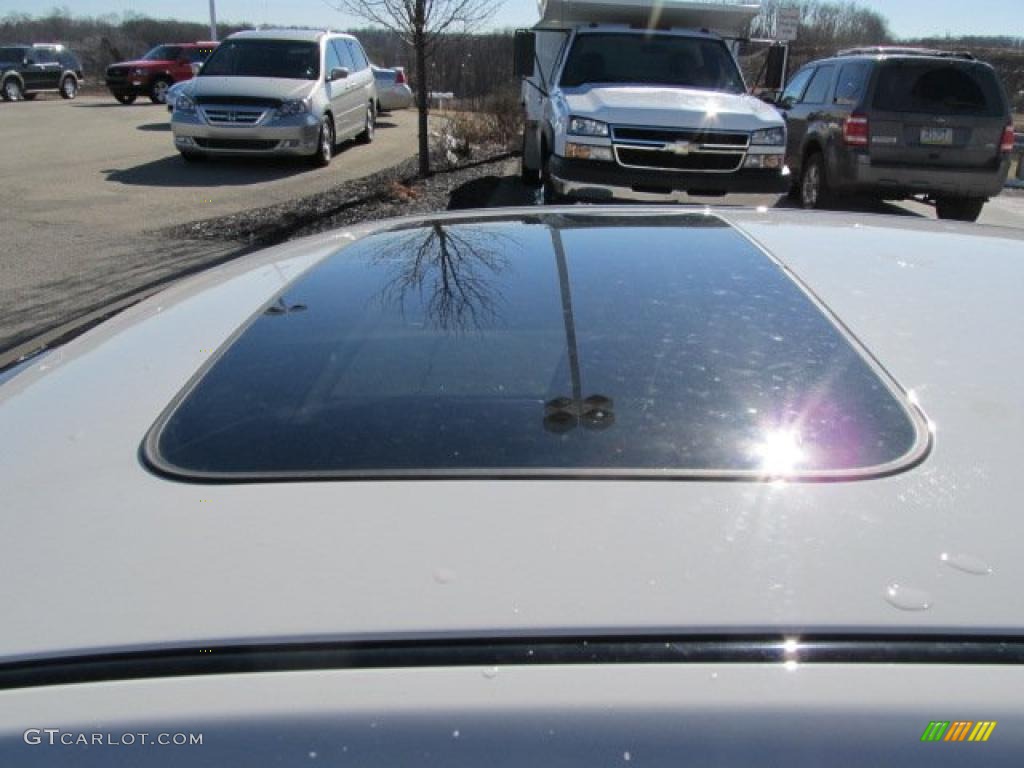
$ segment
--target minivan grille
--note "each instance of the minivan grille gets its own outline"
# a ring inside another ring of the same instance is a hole
[[[203,138],[194,138],[194,140],[198,146],[205,149],[224,150],[234,150],[265,151],[274,149],[280,143],[276,140],[221,139]]]
[[[216,125],[243,126],[250,126],[258,124],[267,112],[264,110],[242,109],[217,106],[219,107],[206,107],[202,108],[203,115],[208,123]]]

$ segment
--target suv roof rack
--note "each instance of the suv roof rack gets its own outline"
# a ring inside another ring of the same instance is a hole
[[[839,56],[862,55],[901,55],[958,58],[969,60],[975,60],[974,54],[964,51],[953,51],[915,47],[887,46],[866,46],[841,50],[835,55]]]

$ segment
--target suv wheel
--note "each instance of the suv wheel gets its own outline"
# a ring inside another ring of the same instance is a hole
[[[171,85],[170,81],[164,78],[160,78],[154,81],[151,87],[149,97],[152,102],[156,104],[166,104],[167,92]]]
[[[939,219],[944,219],[973,222],[977,220],[986,200],[982,198],[937,198],[936,203],[936,211]]]
[[[114,96],[117,101],[122,104],[127,105],[134,103],[137,97],[136,94],[124,93],[115,93]]]
[[[3,83],[2,92],[3,101],[16,101],[21,100],[24,94],[20,83],[15,77],[10,77]]]
[[[806,209],[819,209],[825,207],[831,199],[831,192],[827,178],[823,155],[819,152],[814,152],[805,161],[801,176],[800,187],[800,198],[801,206]]]
[[[61,97],[68,100],[73,99],[77,96],[78,90],[78,83],[75,77],[67,76],[61,81],[60,93]]]
[[[310,158],[311,163],[317,167],[326,167],[331,162],[335,141],[335,137],[332,119],[329,115],[324,115],[321,122],[317,151]]]
[[[374,105],[370,103],[367,107],[365,119],[364,130],[357,136],[357,140],[361,143],[368,144],[372,142],[374,137],[375,131],[376,111]]]

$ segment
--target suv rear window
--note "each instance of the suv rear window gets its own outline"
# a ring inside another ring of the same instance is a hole
[[[513,220],[443,220],[372,234],[328,258],[292,283],[216,354],[151,430],[143,452],[153,467],[172,475],[201,480],[414,476],[579,476],[764,478],[772,476],[845,478],[894,471],[924,454],[928,432],[898,390],[783,268],[728,224],[713,216],[687,214],[603,218],[545,215]]]
[[[937,61],[928,62],[914,61],[885,62],[880,68],[874,95],[874,108],[888,112],[971,115],[997,117],[1006,112],[1000,86],[993,71],[984,65],[965,62]]]

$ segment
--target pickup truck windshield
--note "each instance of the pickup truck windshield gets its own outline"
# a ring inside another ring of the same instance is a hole
[[[155,48],[146,53],[142,60],[155,61],[175,61],[179,56],[181,51],[181,47],[162,45]]]
[[[230,40],[221,44],[205,63],[200,73],[203,76],[262,77],[307,80],[316,80],[319,76],[319,46],[315,43],[279,40]]]
[[[732,57],[723,43],[714,39],[668,35],[632,34],[582,34],[577,37],[569,54],[561,79],[561,86],[573,87],[591,83],[623,83],[661,85],[741,93],[745,90],[741,76]]]

